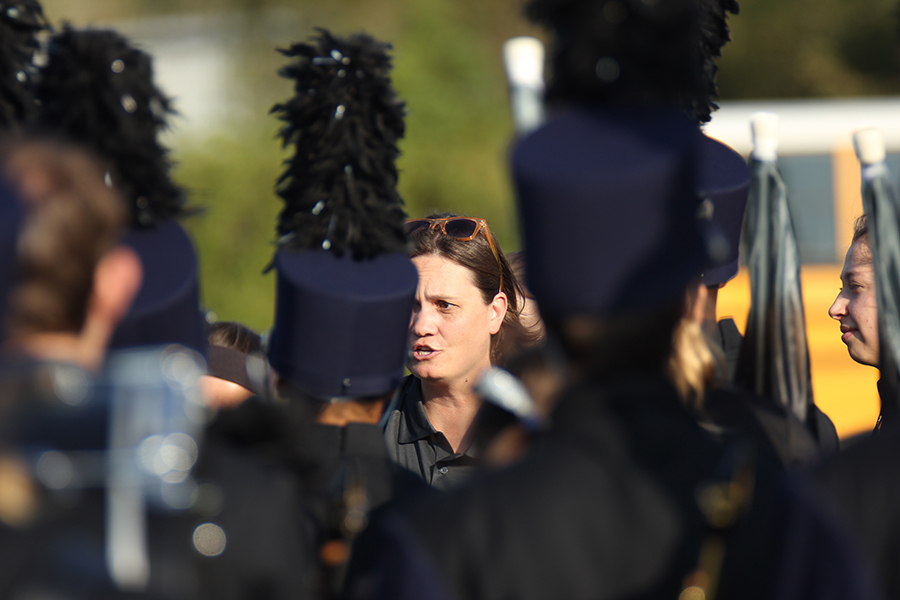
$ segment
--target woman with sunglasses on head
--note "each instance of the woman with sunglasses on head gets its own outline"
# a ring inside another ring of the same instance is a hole
[[[510,341],[529,338],[519,319],[518,299],[522,294],[513,272],[485,220],[445,214],[407,221],[412,260],[418,271],[419,281],[409,328],[409,355],[407,365],[411,373],[402,386],[394,409],[389,412],[385,432],[389,453],[395,462],[421,476],[425,482],[439,489],[446,489],[466,478],[477,468],[479,461],[470,448],[470,428],[481,402],[472,388],[483,372],[501,360],[501,348],[515,347]]]

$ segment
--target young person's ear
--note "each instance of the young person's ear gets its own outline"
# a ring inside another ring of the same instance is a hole
[[[134,250],[127,246],[120,245],[110,251],[102,257],[95,268],[93,289],[90,308],[113,325],[118,323],[128,311],[141,286],[143,275],[143,271],[140,259]]]

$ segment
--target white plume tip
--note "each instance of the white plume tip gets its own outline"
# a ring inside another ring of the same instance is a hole
[[[753,157],[759,160],[775,160],[777,156],[778,141],[777,136],[779,122],[779,118],[777,114],[768,112],[757,112],[750,115],[750,122],[753,141]]]
[[[855,152],[859,160],[862,165],[872,165],[884,162],[886,156],[884,135],[881,130],[873,128],[866,128],[854,132],[853,137],[853,144]]]
[[[508,39],[503,46],[503,57],[508,79],[511,86],[520,86],[543,89],[544,85],[543,75],[545,50],[542,42],[536,38],[528,36],[521,36]]]

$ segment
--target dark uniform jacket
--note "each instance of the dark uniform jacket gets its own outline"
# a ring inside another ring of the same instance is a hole
[[[812,406],[805,423],[801,422],[781,405],[773,400],[740,390],[733,385],[743,338],[733,319],[727,318],[714,323],[708,320],[703,327],[710,340],[720,348],[725,358],[725,372],[719,374],[721,389],[710,394],[709,406],[706,415],[708,421],[727,430],[738,430],[755,437],[779,456],[785,466],[792,468],[808,466],[822,456],[839,451],[839,439],[833,423],[816,405]],[[814,449],[809,448],[810,441],[814,444]]]
[[[613,385],[585,385],[567,392],[554,414],[552,429],[519,465],[424,502],[398,508],[370,529],[366,546],[380,551],[357,555],[348,592],[351,598],[392,597],[396,598],[525,599],[678,598],[686,575],[698,566],[700,548],[713,534],[697,502],[697,492],[702,485],[731,481],[735,472],[753,472],[752,498],[735,525],[722,532],[725,550],[717,598],[870,598],[872,590],[858,562],[811,500],[788,485],[780,470],[735,448],[710,440],[681,405],[675,391],[664,381],[634,379]]]
[[[107,447],[109,411],[98,389],[90,384],[92,377],[72,365],[21,360],[0,365],[0,540],[0,599],[53,598],[57,600],[119,599],[130,598],[184,600],[198,598],[200,581],[193,561],[196,555],[192,541],[195,515],[189,511],[164,509],[149,501],[144,506],[147,557],[150,563],[149,580],[141,590],[120,589],[113,581],[107,564],[108,496],[103,456]]]
[[[203,585],[203,598],[219,600],[242,600],[260,597],[278,600],[300,597],[316,599],[326,597],[320,570],[317,527],[306,509],[309,495],[302,481],[292,469],[283,446],[292,428],[282,408],[252,397],[233,409],[222,410],[208,428],[204,446],[196,472],[199,485],[214,492],[208,506],[202,506],[206,513],[198,523],[206,521],[222,528],[228,540],[224,553],[199,559]]]
[[[353,527],[364,528],[369,515],[395,496],[411,494],[424,484],[389,461],[382,434],[378,426],[353,422],[343,427],[313,424],[314,412],[294,403],[281,407],[252,398],[233,410],[222,411],[208,433],[206,457],[197,470],[204,481],[221,487],[223,506],[215,520],[231,537],[229,552],[208,560],[204,583],[210,599],[223,600],[297,598],[328,598],[337,596],[343,583],[347,554],[358,531],[347,531],[348,519],[355,519]]]
[[[704,398],[700,416],[701,423],[713,434],[727,440],[745,435],[755,441],[761,451],[775,457],[787,470],[806,469],[818,462],[823,451],[807,427],[781,405],[766,398],[757,396],[730,385],[708,392]]]
[[[368,514],[408,485],[422,485],[388,460],[381,430],[375,425],[352,424],[342,428],[314,425],[314,412],[291,404],[281,406],[253,399],[232,410],[222,411],[207,429],[192,475],[196,483],[193,506],[182,510],[158,509],[149,499],[146,505],[150,579],[145,590],[118,590],[107,568],[107,490],[102,487],[54,489],[43,488],[29,469],[13,469],[9,457],[33,456],[19,450],[49,449],[84,458],[83,450],[105,450],[108,433],[108,412],[104,403],[58,395],[59,382],[74,379],[57,375],[54,366],[37,364],[0,369],[0,559],[0,600],[36,598],[67,600],[134,598],[173,600],[313,599],[335,597],[344,572],[340,544],[331,568],[324,568],[321,550],[329,540],[353,542],[340,528],[347,513],[346,492],[364,490],[354,508],[361,509],[357,522],[364,526]],[[101,461],[96,467],[101,487],[105,470]],[[17,507],[9,503],[17,494],[24,498]]]
[[[900,435],[896,430],[884,429],[877,434],[857,443],[841,453],[825,461],[815,472],[816,481],[833,508],[842,517],[865,556],[870,560],[887,597],[900,599]]]

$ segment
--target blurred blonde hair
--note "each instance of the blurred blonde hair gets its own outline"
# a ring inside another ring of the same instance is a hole
[[[725,371],[725,356],[706,335],[701,327],[700,320],[705,312],[705,306],[699,306],[702,285],[699,281],[688,287],[684,299],[684,309],[682,317],[673,332],[672,349],[666,369],[669,377],[684,403],[691,408],[699,409],[702,405],[705,394],[715,381],[718,373]]]
[[[716,349],[703,332],[700,323],[691,315],[702,307],[697,306],[700,282],[689,285],[684,295],[679,299],[650,308],[618,313],[613,317],[576,316],[565,319],[556,328],[568,361],[578,372],[596,377],[618,377],[628,373],[651,372],[667,376],[687,408],[700,409],[706,392],[716,380],[717,373],[724,369],[724,355]]]
[[[667,370],[669,377],[685,404],[696,409],[702,405],[705,394],[715,379],[718,370],[724,362],[724,356],[707,339],[699,323],[685,316],[677,325],[673,334],[672,352],[668,361]]]

